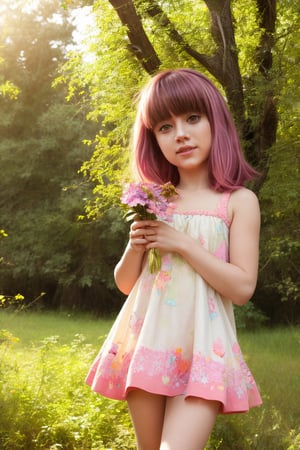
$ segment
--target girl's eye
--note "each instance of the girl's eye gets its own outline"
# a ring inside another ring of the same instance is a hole
[[[196,123],[201,119],[201,115],[199,114],[193,114],[188,117],[188,122],[192,123]]]
[[[158,128],[158,131],[162,133],[164,133],[168,131],[171,127],[171,124],[162,124],[164,125],[160,125]]]

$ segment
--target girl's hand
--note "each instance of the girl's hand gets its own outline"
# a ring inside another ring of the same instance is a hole
[[[144,253],[146,250],[146,246],[148,242],[145,236],[146,231],[144,221],[134,221],[131,225],[129,235],[129,244],[130,248],[136,252],[139,252]]]
[[[148,240],[147,240],[146,236],[151,230],[147,227],[147,223],[144,221],[135,221],[130,225],[129,240],[127,246],[120,260],[117,264],[114,271],[114,275],[116,283],[121,292],[128,295],[136,282],[141,273],[145,260],[145,253],[147,249]]]
[[[165,252],[176,252],[177,248],[176,244],[178,240],[183,238],[183,234],[172,227],[166,223],[158,220],[152,221],[143,221],[143,227],[142,232],[144,237],[146,241],[146,251],[152,248],[156,248]]]

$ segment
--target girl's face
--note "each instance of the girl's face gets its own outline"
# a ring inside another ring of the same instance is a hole
[[[170,118],[159,123],[153,129],[158,144],[163,154],[167,160],[178,168],[179,172],[182,170],[188,171],[197,169],[202,167],[206,167],[206,163],[210,153],[212,143],[211,128],[208,120],[206,116],[200,113],[195,112],[191,112],[176,116],[172,115]]]

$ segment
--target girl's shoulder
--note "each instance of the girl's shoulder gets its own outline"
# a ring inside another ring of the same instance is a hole
[[[237,204],[245,202],[252,202],[257,203],[258,201],[256,194],[251,190],[243,187],[232,192],[230,196],[230,201],[235,204]]]
[[[232,192],[229,199],[228,206],[228,213],[231,220],[238,215],[243,215],[246,217],[253,215],[259,215],[259,204],[258,199],[255,193],[249,189],[243,187]]]

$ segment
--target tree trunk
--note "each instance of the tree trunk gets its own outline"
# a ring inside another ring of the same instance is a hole
[[[258,22],[260,27],[263,31],[261,37],[259,46],[257,50],[256,59],[260,73],[264,81],[264,100],[258,113],[259,121],[255,131],[254,148],[254,154],[255,158],[254,163],[262,173],[262,175],[257,190],[263,184],[268,172],[268,165],[270,149],[276,143],[276,135],[278,123],[278,114],[273,92],[271,71],[273,63],[272,56],[272,51],[274,44],[274,36],[276,20],[276,0],[257,0],[258,14]]]
[[[216,77],[223,87],[236,124],[242,138],[244,134],[246,120],[245,115],[244,97],[242,80],[239,67],[237,47],[236,45],[233,24],[233,19],[231,11],[231,5],[229,0],[204,0],[209,10],[211,18],[211,34],[217,46],[214,58],[215,62],[212,68],[211,73]]]
[[[127,33],[130,43],[128,46],[129,50],[136,56],[148,74],[153,74],[158,70],[161,63],[156,53],[145,32],[140,18],[137,14],[134,4],[132,0],[109,0],[111,4],[117,13],[123,25],[127,27]]]

